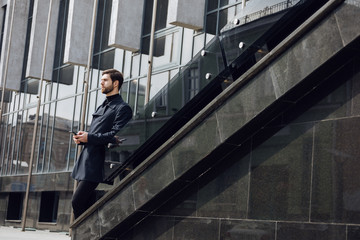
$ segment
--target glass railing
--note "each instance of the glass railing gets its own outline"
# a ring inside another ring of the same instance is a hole
[[[126,127],[117,134],[128,139],[119,147],[111,149],[107,152],[106,164],[113,168],[107,168],[106,179],[109,183],[116,177],[135,167],[159,147],[229,85],[263,57],[292,32],[312,14],[328,1],[326,0],[300,0],[294,5],[277,4],[276,10],[261,17],[253,17],[252,21],[243,23],[235,19],[231,27],[226,26],[219,36],[213,38],[202,51],[197,54],[163,89],[159,91]]]

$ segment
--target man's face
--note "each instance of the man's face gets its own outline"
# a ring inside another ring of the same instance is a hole
[[[113,91],[114,89],[113,81],[111,79],[109,74],[104,74],[101,79],[101,91],[103,94],[107,94]]]

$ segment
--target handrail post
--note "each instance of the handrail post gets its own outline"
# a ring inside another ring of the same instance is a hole
[[[157,0],[154,0],[153,5],[152,19],[151,32],[150,39],[149,52],[149,56],[148,65],[149,63],[148,69],[147,84],[145,100],[145,106],[149,101],[150,97],[151,79],[152,75],[153,57],[153,52],[154,46],[153,48],[154,43],[155,27],[156,22],[157,6]]]
[[[33,132],[32,145],[30,158],[29,165],[29,171],[27,181],[25,198],[24,203],[24,207],[22,217],[22,231],[25,231],[26,219],[28,204],[30,187],[32,174],[32,170],[35,152],[36,138],[38,126],[39,115],[42,95],[42,91],[44,79],[45,66],[48,43],[50,25],[51,17],[52,6],[53,0],[50,0],[49,7],[48,17],[47,22],[47,26],[45,39],[43,56],[41,72],[39,91],[39,95],[36,97],[38,98],[37,102],[37,106]]]

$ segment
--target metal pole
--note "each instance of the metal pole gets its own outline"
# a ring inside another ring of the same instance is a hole
[[[0,108],[0,128],[2,128],[2,119],[4,103],[4,98],[7,80],[7,76],[9,60],[11,44],[12,40],[12,33],[14,17],[15,13],[14,15],[15,10],[16,0],[14,0],[13,5],[11,19],[10,24],[9,35],[8,42],[9,40],[7,51],[5,66],[3,78],[2,90]]]
[[[243,0],[242,3],[242,8],[243,10],[246,6],[246,0]]]
[[[149,101],[150,97],[151,79],[152,74],[153,56],[153,50],[154,40],[155,28],[156,20],[157,4],[157,0],[154,0],[153,5],[152,21],[151,30],[150,40],[149,51],[149,56],[148,65],[149,63],[148,69],[147,86],[146,90],[145,103],[146,105]]]
[[[98,0],[94,0],[93,10],[92,17],[92,21],[90,39],[88,55],[88,60],[87,64],[86,69],[84,84],[84,91],[82,109],[82,113],[80,125],[80,129],[84,130],[85,126],[86,110],[88,94],[88,84],[90,77],[90,69],[91,65],[93,48],[95,31],[96,21],[96,16],[97,4]],[[73,222],[74,220],[74,214],[72,210],[70,220],[70,226]],[[79,144],[77,154],[77,159],[80,155],[81,151],[81,147]],[[78,184],[75,180],[74,185],[73,192],[75,192]]]
[[[42,93],[42,89],[44,80],[44,76],[46,59],[47,50],[50,25],[51,16],[52,4],[53,0],[50,0],[49,7],[48,17],[47,22],[46,36],[45,38],[44,49],[42,65],[40,81],[39,92],[37,104],[36,115],[34,124],[34,128],[32,142],[31,154],[30,156],[29,171],[27,180],[26,193],[24,202],[24,206],[22,218],[22,231],[25,231],[26,219],[28,204],[29,197],[29,193],[31,181],[33,163],[35,151],[36,139],[37,132],[38,126],[39,113],[40,109]]]

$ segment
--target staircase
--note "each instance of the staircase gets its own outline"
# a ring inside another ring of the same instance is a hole
[[[192,198],[189,194],[191,188],[206,183],[233,165],[285,126],[315,104],[314,98],[320,100],[343,83],[330,77],[347,67],[347,63],[355,60],[360,52],[360,24],[353,24],[352,19],[346,17],[350,10],[360,16],[359,1],[329,0],[331,1],[303,1],[308,16],[301,11],[301,5],[291,14],[282,13],[280,19],[290,24],[281,23],[271,25],[263,35],[248,48],[237,57],[227,57],[224,61],[224,67],[212,80],[212,86],[217,86],[210,98],[198,105],[190,111],[192,115],[182,120],[166,139],[157,142],[148,154],[143,154],[144,160],[138,161],[133,170],[72,224],[72,239],[126,239],[127,234],[140,223],[166,212],[186,196]],[[176,115],[158,131],[163,132],[171,127],[171,121],[179,120]],[[274,32],[282,36],[282,41],[276,41],[271,37]],[[226,33],[222,34],[223,39],[216,39],[217,44],[225,44]],[[181,109],[190,109],[195,106],[190,102]],[[258,60],[253,58],[265,51],[269,51]],[[144,152],[150,151],[151,141],[147,143]],[[302,24],[294,30],[286,32],[295,27],[297,22]],[[229,82],[233,83],[224,88],[220,87]],[[114,171],[112,178],[121,171]],[[298,21],[290,21],[290,16]],[[306,16],[306,21],[298,19]],[[238,219],[247,219],[243,215]],[[211,87],[203,87],[210,91]],[[299,15],[294,14],[297,10]]]

